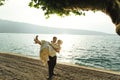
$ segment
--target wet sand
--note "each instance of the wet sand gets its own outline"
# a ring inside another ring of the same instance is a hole
[[[30,58],[22,56],[15,55],[11,54],[4,53],[0,53],[0,80],[47,80],[48,74],[48,68],[43,65],[40,60]],[[120,73],[109,71],[97,69],[87,67],[72,65],[66,64],[62,64],[58,63],[55,68],[55,71],[57,75],[53,77],[53,80],[120,80]]]

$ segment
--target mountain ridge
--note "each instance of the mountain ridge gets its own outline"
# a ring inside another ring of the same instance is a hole
[[[108,33],[94,31],[84,30],[74,29],[60,28],[55,28],[51,27],[43,26],[32,24],[27,23],[17,22],[6,20],[1,20],[0,18],[0,33],[35,33],[50,34],[68,34],[83,35],[106,35],[104,34],[109,35]]]

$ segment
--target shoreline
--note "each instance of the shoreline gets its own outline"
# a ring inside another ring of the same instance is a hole
[[[69,63],[57,63],[59,64],[71,66],[75,67],[79,67],[80,68],[93,70],[102,72],[109,73],[113,74],[120,75],[120,72],[119,72],[108,70],[97,68],[90,67],[78,65],[73,64]]]
[[[109,70],[98,68],[87,66],[78,65],[70,63],[64,62],[59,62],[58,60],[57,64],[67,65],[70,66],[83,68],[95,70],[106,72],[120,75],[120,72]],[[39,58],[34,57],[21,54],[11,53],[4,53],[2,54],[7,54],[12,55],[19,56],[27,58],[36,59],[34,60],[39,60]],[[1,53],[1,52],[0,51],[0,53]]]
[[[46,74],[48,74],[47,67],[43,66],[43,65],[40,60],[31,58],[29,57],[27,57],[23,55],[8,53],[0,53],[0,80],[15,80],[13,79],[18,80],[48,80],[46,79],[48,75]],[[67,63],[57,63],[56,67],[55,68],[55,72],[57,73],[57,77],[56,75],[53,80],[120,80],[120,73],[118,72],[111,71],[105,70],[94,68],[89,67],[81,66],[76,65]]]

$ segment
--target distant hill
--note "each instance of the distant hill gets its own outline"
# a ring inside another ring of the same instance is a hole
[[[107,34],[107,33],[92,31],[85,30],[71,29],[58,28],[54,28],[43,26],[35,25],[26,23],[16,22],[5,20],[0,20],[0,33],[35,33],[50,34],[70,34],[85,35],[103,35]]]

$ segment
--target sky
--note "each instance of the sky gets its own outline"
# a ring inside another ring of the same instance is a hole
[[[86,16],[77,16],[73,15],[64,17],[56,16],[57,15],[52,15],[50,18],[46,19],[44,15],[44,12],[40,9],[30,8],[28,5],[28,3],[32,0],[6,0],[5,5],[1,6],[0,7],[0,19],[13,21],[20,22],[35,24],[42,26],[45,26],[59,28],[67,28],[76,29],[89,30],[103,32],[112,34],[116,34],[115,31],[115,26],[112,22],[110,17],[107,15],[99,11],[94,13],[95,12],[89,11],[86,12]]]

